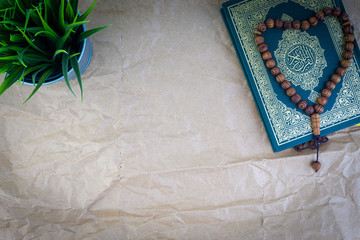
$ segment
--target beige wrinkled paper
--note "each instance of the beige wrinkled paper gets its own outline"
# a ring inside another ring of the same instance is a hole
[[[93,52],[91,63],[83,74],[84,102],[80,104],[80,97],[74,98],[63,82],[42,87],[25,105],[21,104],[32,90],[31,86],[12,86],[0,99],[0,239],[231,239],[360,239],[360,127],[354,126],[330,135],[330,142],[320,148],[320,157],[323,167],[316,175],[309,165],[315,157],[315,150],[297,153],[290,149],[274,154],[271,147],[220,13],[221,2],[213,0],[144,0],[140,1],[100,0],[90,16],[87,29],[112,23],[113,26],[91,37]],[[358,0],[344,0],[344,4],[355,26],[356,36],[360,40],[360,5]],[[85,9],[92,4],[92,0],[82,0],[79,9]],[[70,81],[75,91],[79,96],[77,81]]]

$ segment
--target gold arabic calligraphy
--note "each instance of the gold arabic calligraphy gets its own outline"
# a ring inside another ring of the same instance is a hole
[[[310,71],[313,67],[315,63],[316,59],[315,53],[314,52],[310,47],[302,44],[298,44],[290,48],[286,55],[286,61],[289,68],[293,71],[299,73],[304,73]]]

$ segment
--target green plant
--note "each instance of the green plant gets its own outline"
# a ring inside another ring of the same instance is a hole
[[[25,77],[32,79],[34,85],[34,89],[24,103],[30,99],[33,95],[49,77],[61,72],[64,76],[64,80],[70,91],[75,95],[70,85],[67,73],[71,65],[75,73],[79,84],[81,94],[81,101],[83,98],[83,94],[81,76],[77,59],[81,49],[81,43],[91,35],[109,26],[105,26],[83,31],[82,25],[90,21],[84,21],[93,9],[97,0],[81,15],[78,11],[78,0],[0,0],[0,74],[6,73],[4,80],[0,86],[0,95],[17,81],[21,84]]]

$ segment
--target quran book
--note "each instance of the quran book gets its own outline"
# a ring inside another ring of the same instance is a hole
[[[276,152],[304,143],[313,139],[310,116],[300,109],[289,98],[266,66],[254,40],[254,31],[259,23],[264,22],[268,18],[287,20],[306,20],[325,7],[339,7],[346,12],[340,0],[231,0],[222,4],[221,13],[248,83],[273,149]],[[318,25],[305,31],[291,29],[287,30],[274,28],[269,29],[262,34],[276,64],[285,75],[300,96],[311,105],[315,105],[321,91],[339,65],[343,52],[343,34],[341,25],[336,17],[326,17],[323,21],[319,21]],[[320,114],[321,137],[360,122],[360,68],[359,64],[360,54],[358,46],[355,40],[354,57],[351,61],[351,67],[347,69],[346,74],[336,86],[324,107],[324,112]]]

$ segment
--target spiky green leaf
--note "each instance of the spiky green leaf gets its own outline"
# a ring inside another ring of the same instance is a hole
[[[33,96],[42,85],[54,71],[54,70],[55,69],[51,68],[47,70],[42,74],[39,81],[36,85],[36,86],[30,95],[24,102],[25,103]]]
[[[62,57],[62,71],[64,78],[65,82],[67,86],[74,96],[76,96],[71,87],[69,82],[68,75],[68,69],[69,55],[67,54],[63,54]]]
[[[31,47],[32,47],[38,51],[46,55],[49,53],[47,53],[34,44],[28,37],[25,32],[18,28],[18,30],[22,33],[24,37]]]
[[[92,29],[86,31],[81,33],[78,38],[77,42],[79,43],[81,42],[92,35],[110,26],[112,26],[112,24],[109,25],[100,27]]]
[[[84,13],[79,17],[79,21],[82,21],[86,19],[91,12],[95,6],[97,2],[97,0],[95,0],[92,5],[91,5],[89,9],[86,9],[88,10],[84,12],[86,13]]]
[[[17,67],[13,67],[10,73],[9,73],[5,76],[4,80],[0,86],[0,94],[1,96],[4,92],[6,90],[12,85],[20,78],[23,73],[24,69],[22,66],[15,66]]]
[[[74,18],[74,12],[71,4],[68,0],[67,2],[66,9],[65,8],[66,18],[68,22],[73,22]]]
[[[76,57],[71,57],[70,60],[70,62],[74,72],[75,72],[79,85],[81,93],[81,102],[83,102],[83,92],[82,83],[81,74],[78,62]]]

